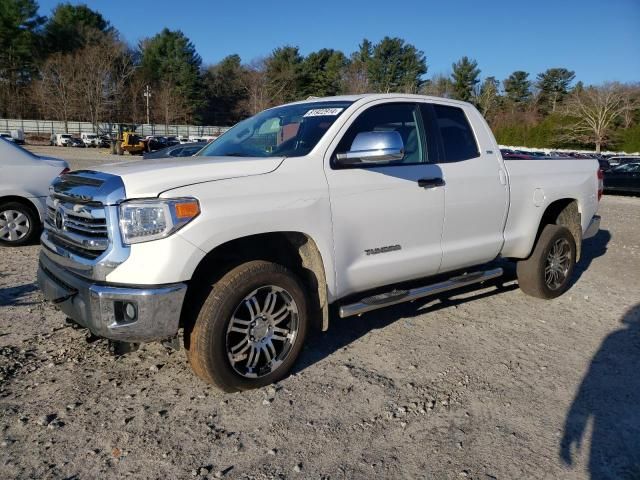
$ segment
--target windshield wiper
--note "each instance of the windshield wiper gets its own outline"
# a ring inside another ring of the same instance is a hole
[[[252,156],[242,152],[230,152],[222,155],[223,156],[244,157],[247,157]]]

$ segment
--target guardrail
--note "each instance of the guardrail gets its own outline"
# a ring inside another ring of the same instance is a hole
[[[46,135],[50,135],[54,133],[68,133],[80,135],[82,133],[114,134],[118,132],[119,123],[99,123],[97,133],[94,126],[91,122],[83,122],[71,121],[67,122],[68,131],[66,131],[64,122],[52,120],[8,119],[0,119],[0,132],[22,129],[26,134]],[[199,136],[217,136],[229,129],[231,127],[211,126],[184,125],[147,124],[138,124],[135,132],[141,135]]]

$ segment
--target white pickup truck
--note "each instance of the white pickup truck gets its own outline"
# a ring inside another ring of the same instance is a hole
[[[269,109],[236,125],[193,158],[147,160],[103,167],[100,171],[77,171],[61,176],[51,187],[38,276],[44,296],[58,305],[72,320],[121,347],[139,342],[175,339],[182,328],[187,355],[196,375],[228,391],[259,387],[282,378],[295,361],[312,324],[327,330],[330,321],[496,278],[503,269],[484,265],[500,257],[517,262],[518,282],[525,293],[548,300],[566,291],[584,238],[593,236],[599,229],[598,205],[602,184],[597,161],[564,159],[504,160],[488,125],[473,106],[458,101],[414,95],[384,94],[335,97],[305,101]]]

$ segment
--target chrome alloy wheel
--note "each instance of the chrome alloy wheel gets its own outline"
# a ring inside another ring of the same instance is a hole
[[[546,286],[551,290],[557,290],[565,283],[569,270],[571,262],[571,247],[568,241],[564,238],[560,238],[554,242],[547,256],[544,273]]]
[[[17,210],[4,210],[0,212],[0,239],[10,242],[18,241],[24,238],[29,233],[30,227],[30,222],[28,217],[23,213]]]
[[[272,285],[267,285],[254,290],[245,297],[236,308],[227,328],[226,339],[226,349],[228,358],[233,369],[242,376],[248,378],[256,378],[264,376],[276,370],[288,356],[297,337],[299,321],[298,316],[298,308],[292,296],[283,288]]]

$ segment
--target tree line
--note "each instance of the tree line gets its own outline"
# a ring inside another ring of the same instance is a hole
[[[451,74],[437,74],[427,77],[428,65],[424,52],[402,39],[386,37],[376,43],[364,39],[355,51],[348,55],[338,50],[324,48],[303,56],[297,46],[280,46],[264,57],[245,62],[235,53],[212,65],[205,65],[191,41],[180,31],[165,29],[133,46],[127,44],[113,25],[98,12],[85,5],[59,4],[49,17],[39,16],[36,0],[3,0],[0,4],[0,117],[90,121],[97,126],[103,122],[145,123],[148,116],[151,123],[189,123],[215,125],[231,125],[270,106],[311,97],[374,92],[420,93],[472,102],[488,120],[500,143],[536,147],[586,147],[640,150],[640,84],[583,85],[568,68],[551,68],[532,77],[527,71],[516,71],[501,81],[493,76],[482,77],[477,61],[465,56],[451,65]],[[145,91],[149,94],[149,109],[147,113]]]

